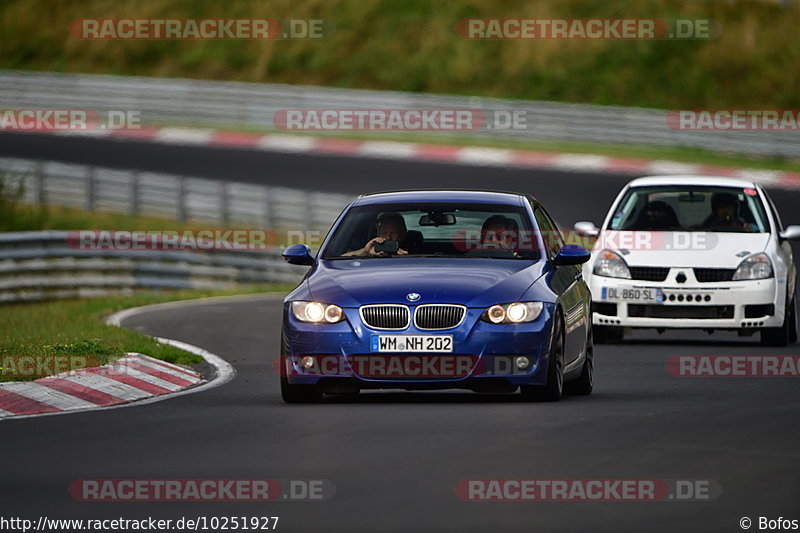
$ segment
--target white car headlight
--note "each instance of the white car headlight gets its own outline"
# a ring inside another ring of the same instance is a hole
[[[312,302],[296,301],[291,303],[291,310],[295,318],[300,321],[314,323],[333,323],[340,322],[344,317],[342,309],[338,306],[334,305],[328,305],[318,302]]]
[[[773,271],[771,262],[768,256],[763,253],[757,253],[746,258],[741,262],[734,274],[732,279],[735,281],[740,280],[746,280],[765,279],[773,276]]]
[[[495,324],[506,323],[516,323],[531,322],[537,319],[540,315],[543,308],[542,302],[514,302],[514,303],[503,305],[495,305],[490,307],[482,314],[481,319]]]
[[[609,250],[602,250],[598,256],[594,264],[593,273],[599,276],[615,278],[631,279],[631,275],[627,265],[623,259],[617,254]]]

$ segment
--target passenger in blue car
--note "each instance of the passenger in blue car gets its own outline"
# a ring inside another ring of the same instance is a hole
[[[376,221],[378,235],[367,242],[362,248],[341,255],[346,256],[356,256],[361,257],[418,254],[422,252],[423,237],[418,231],[407,232],[405,220],[398,212],[388,212],[380,215]]]

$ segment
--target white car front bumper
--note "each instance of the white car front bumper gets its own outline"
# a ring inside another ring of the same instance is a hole
[[[699,282],[695,277],[691,268],[672,269],[664,282],[612,278],[590,275],[589,282],[593,300],[593,324],[600,326],[617,326],[647,328],[743,329],[752,328],[779,327],[783,324],[785,311],[785,283],[780,283],[774,278],[761,280],[706,282]],[[618,297],[624,289],[653,289],[661,289],[663,296],[663,303],[647,303],[624,300]],[[675,282],[676,271],[684,272],[686,279],[683,284]]]

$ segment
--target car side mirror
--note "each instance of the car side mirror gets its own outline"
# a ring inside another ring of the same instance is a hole
[[[314,265],[314,259],[311,254],[311,250],[309,246],[304,244],[295,244],[288,247],[283,251],[282,256],[285,261],[291,264],[300,265]]]
[[[784,229],[780,234],[780,238],[788,240],[800,240],[800,225],[791,225]]]
[[[586,237],[595,237],[599,236],[600,231],[594,223],[590,221],[581,221],[574,224],[574,229],[578,234],[579,236]]]
[[[552,261],[555,266],[574,265],[582,264],[588,261],[591,257],[590,252],[580,245],[569,244],[562,247]]]

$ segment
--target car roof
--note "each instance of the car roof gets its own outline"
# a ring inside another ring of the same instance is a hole
[[[413,190],[388,191],[371,193],[359,196],[353,205],[368,205],[388,203],[425,202],[452,202],[475,203],[488,203],[512,205],[520,205],[527,195],[519,193],[502,191],[446,189],[417,189]],[[531,199],[536,203],[536,199]]]
[[[650,176],[638,178],[629,182],[628,186],[632,187],[647,186],[670,185],[691,185],[732,187],[743,188],[755,188],[756,184],[750,180],[739,179],[727,177],[692,175],[665,175],[661,176]]]

